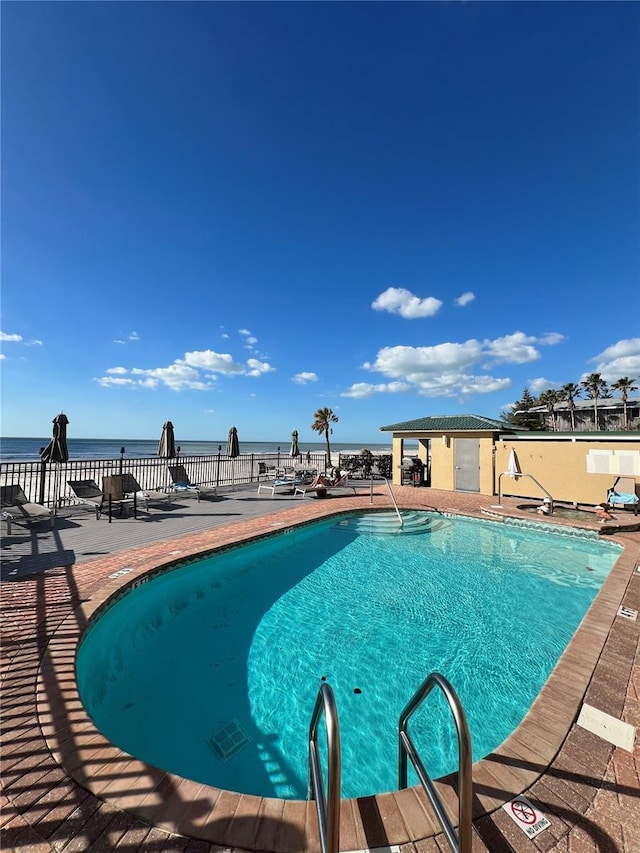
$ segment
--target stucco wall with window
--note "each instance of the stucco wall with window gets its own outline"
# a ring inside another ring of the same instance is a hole
[[[634,476],[640,495],[640,437],[635,433],[620,435],[614,440],[599,438],[552,437],[547,434],[533,438],[503,438],[485,433],[466,432],[455,434],[409,434],[393,437],[393,483],[398,486],[401,481],[400,468],[404,438],[418,439],[418,455],[426,464],[428,447],[430,442],[431,488],[449,491],[456,491],[455,446],[456,438],[477,439],[479,448],[479,493],[489,496],[498,495],[499,474],[508,470],[510,453],[513,448],[521,472],[532,476],[558,501],[594,505],[606,499],[607,491],[613,484],[617,476]],[[529,477],[516,479],[503,475],[501,479],[502,493],[527,499],[541,499],[545,493]]]

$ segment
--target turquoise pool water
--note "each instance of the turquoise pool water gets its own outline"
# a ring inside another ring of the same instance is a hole
[[[517,528],[486,521],[444,518],[425,512],[429,525],[421,534],[402,536],[361,535],[345,519],[318,523],[165,572],[121,596],[89,629],[77,653],[77,677],[83,704],[99,729],[120,748],[166,770],[225,789],[260,795],[302,799],[306,797],[308,725],[319,685],[324,677],[334,689],[340,722],[343,759],[342,797],[364,796],[397,788],[397,722],[402,708],[430,671],[440,671],[457,690],[469,719],[475,761],[497,747],[521,721],[620,553],[618,546],[597,540]],[[410,722],[410,731],[434,779],[458,767],[453,724],[442,697],[435,690]]]

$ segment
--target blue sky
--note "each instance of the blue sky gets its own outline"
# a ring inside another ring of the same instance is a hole
[[[47,436],[57,411],[68,414],[70,437],[154,438],[169,418],[181,440],[222,440],[233,423],[244,440],[288,441],[293,427],[309,442],[315,409],[327,406],[338,415],[333,442],[383,441],[382,425],[429,415],[475,413],[497,418],[528,387],[534,394],[599,371],[609,380],[640,377],[640,204],[638,3],[499,3],[4,3],[2,6],[2,435]]]

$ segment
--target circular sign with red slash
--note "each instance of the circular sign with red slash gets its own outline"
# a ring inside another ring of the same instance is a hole
[[[520,822],[530,825],[534,824],[536,821],[536,815],[534,809],[527,803],[519,799],[515,799],[510,804],[514,817]]]
[[[547,817],[543,814],[525,797],[521,795],[501,806],[509,816],[521,829],[529,838],[533,838],[542,831],[550,827],[551,823]]]

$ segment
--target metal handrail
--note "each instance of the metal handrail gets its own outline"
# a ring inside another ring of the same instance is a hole
[[[553,499],[551,494],[547,490],[533,475],[526,473],[515,473],[507,471],[505,472],[501,472],[498,477],[498,505],[501,505],[502,497],[502,492],[501,481],[503,476],[507,475],[517,480],[525,477],[533,480],[536,484],[545,494],[551,500],[551,509],[553,512]]]
[[[388,479],[384,477],[380,477],[386,484],[392,502],[399,520],[400,526],[402,527],[404,523],[403,518],[399,509]],[[370,485],[370,503],[373,504],[373,488],[374,478],[372,474]]]
[[[321,684],[312,715],[309,732],[308,798],[316,801],[321,848],[322,853],[339,853],[340,806],[341,792],[341,752],[338,716],[333,691],[327,682]],[[327,769],[327,791],[325,795],[317,738],[318,723],[323,710],[326,722],[328,768]]]
[[[401,713],[399,721],[399,789],[407,788],[407,755],[411,760],[420,781],[440,822],[452,850],[456,853],[472,853],[472,799],[473,793],[471,763],[471,738],[465,714],[457,694],[449,682],[439,673],[433,672],[425,680]],[[459,751],[458,758],[458,836],[445,810],[444,806],[420,758],[407,730],[408,721],[410,717],[431,691],[434,686],[440,687],[444,694],[452,711],[457,731]]]

